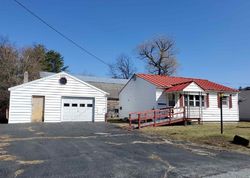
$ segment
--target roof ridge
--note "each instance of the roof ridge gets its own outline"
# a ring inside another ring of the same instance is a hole
[[[200,80],[209,81],[209,80],[201,78],[186,77],[176,76],[170,76],[164,75],[152,74],[138,73],[135,75],[143,75],[148,76],[146,75],[151,76],[158,76],[162,77],[175,78],[187,79],[194,80]]]
[[[172,87],[179,85],[182,85],[183,84],[195,82],[196,81],[184,81],[186,82],[175,83],[177,84],[172,84]]]

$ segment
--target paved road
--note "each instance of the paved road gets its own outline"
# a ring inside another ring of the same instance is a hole
[[[0,125],[0,177],[44,177],[48,178],[67,177],[117,177],[121,178],[126,177],[141,177],[145,178],[160,177],[207,177],[211,176],[216,177],[222,176],[233,177],[248,177],[250,165],[250,157],[245,155],[229,152],[202,148],[198,146],[178,142],[174,143],[166,140],[150,137],[140,134],[136,131],[129,132],[121,129],[114,125],[102,123],[55,123],[51,124],[45,123],[40,124],[22,124]]]

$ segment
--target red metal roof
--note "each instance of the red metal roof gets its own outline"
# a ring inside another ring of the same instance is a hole
[[[186,87],[192,82],[194,82],[204,90],[206,91],[211,90],[215,91],[232,92],[238,92],[238,90],[222,85],[209,81],[210,80],[192,78],[176,77],[165,76],[161,75],[147,74],[136,74],[136,76],[148,81],[149,82],[157,86],[157,87],[166,88],[168,92],[169,91],[180,91],[184,89]]]
[[[165,90],[168,92],[182,91],[182,90],[188,86],[191,82],[186,82],[188,83],[178,84],[176,85]]]

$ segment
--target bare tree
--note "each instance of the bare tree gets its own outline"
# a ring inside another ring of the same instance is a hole
[[[152,40],[146,42],[138,46],[137,49],[139,56],[142,60],[145,60],[147,65],[146,67],[149,73],[161,75],[171,75],[175,73],[177,69],[178,65],[177,60],[175,55],[176,53],[175,46],[175,42],[169,38],[165,37],[159,37]]]
[[[42,67],[43,67],[42,63],[45,59],[46,53],[46,48],[42,45],[38,44],[31,47],[27,47],[22,49],[20,53],[20,71],[23,75],[26,70],[29,74],[29,80],[34,80],[38,78],[39,78],[39,72],[42,71]]]
[[[9,42],[8,39],[4,38],[1,37],[0,42],[0,109],[3,110],[7,108],[8,107],[8,103],[9,95],[8,88],[12,86],[16,85],[20,83],[19,73],[18,68],[19,68],[18,57],[18,52],[14,46],[14,45]]]
[[[113,64],[109,65],[110,73],[110,74],[112,77],[113,78],[117,78],[128,79],[135,73],[136,69],[130,57],[124,54],[123,54],[119,56]]]

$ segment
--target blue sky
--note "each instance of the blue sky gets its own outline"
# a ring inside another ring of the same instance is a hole
[[[250,0],[177,0],[173,1],[163,0],[146,0],[142,1],[128,0],[93,0],[89,1],[45,0],[41,1],[27,0],[18,0],[62,32],[108,63],[113,61],[119,54],[124,53],[131,55],[137,68],[138,72],[145,72],[144,63],[138,59],[135,50],[136,46],[146,40],[158,35],[163,35],[171,37],[176,41],[177,55],[180,65],[177,76],[195,77],[204,78],[230,86],[236,87],[250,85]],[[1,20],[0,31],[0,35],[6,36],[18,47],[28,46],[37,43],[42,43],[49,49],[53,49],[61,53],[64,57],[65,63],[69,65],[71,73],[85,73],[100,76],[108,76],[108,71],[107,67],[92,57],[84,53],[73,45],[66,41],[53,31],[29,14],[12,0],[1,0],[0,11]]]

